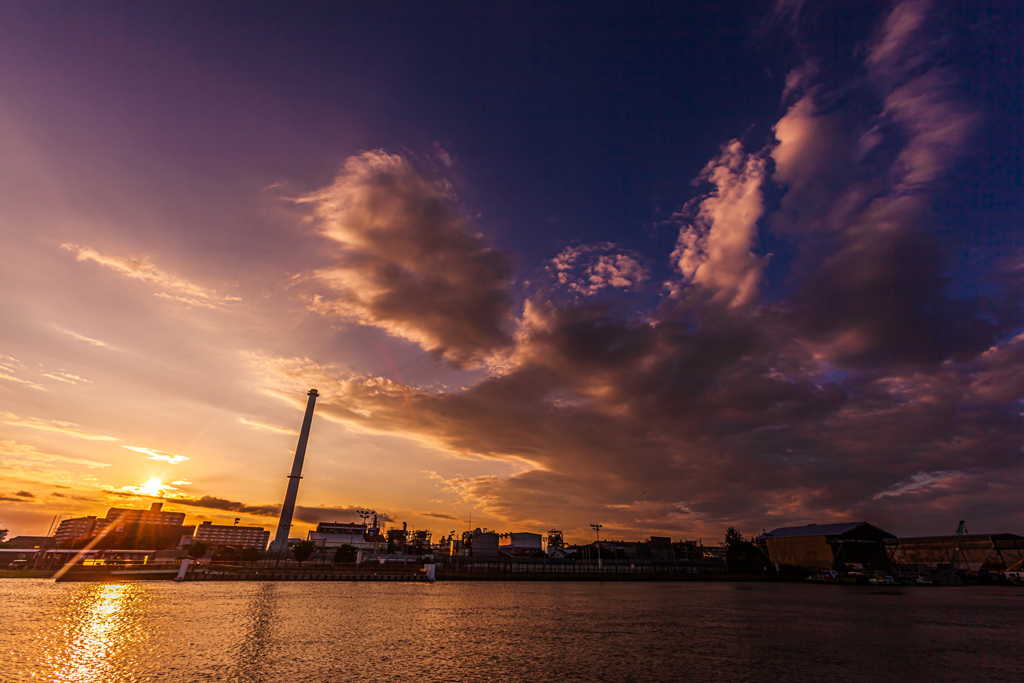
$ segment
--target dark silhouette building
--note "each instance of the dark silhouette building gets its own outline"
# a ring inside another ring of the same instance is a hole
[[[191,538],[196,527],[183,525],[185,513],[162,512],[162,503],[153,503],[149,510],[114,508],[110,509],[106,517],[107,524],[103,532],[103,536],[97,543],[95,547],[103,549],[143,549],[160,550],[178,547],[183,537]],[[82,544],[81,539],[75,543]]]
[[[87,541],[103,530],[109,522],[104,518],[98,518],[94,516],[73,518],[62,521],[54,534],[55,543],[57,547],[66,548],[71,547],[82,541]]]
[[[1014,534],[1005,533],[1001,534],[970,534],[891,539],[888,544],[891,563],[903,571],[920,572],[954,569],[976,571],[1001,571],[1024,559],[1024,537]]]
[[[865,522],[852,522],[826,525],[811,524],[804,526],[779,528],[758,537],[754,540],[765,545],[772,561],[777,566],[787,565],[811,569],[831,569],[839,562],[851,569],[888,572],[889,568],[889,556],[886,545],[887,540],[895,538],[893,534]]]

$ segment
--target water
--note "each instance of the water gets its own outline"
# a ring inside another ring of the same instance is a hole
[[[120,682],[125,681],[416,681],[421,683],[476,681],[901,681],[1021,681],[1024,668],[1023,590],[1010,588],[876,588],[786,584],[462,582],[427,584],[337,583],[170,583],[76,584],[22,579],[0,581],[0,681]]]

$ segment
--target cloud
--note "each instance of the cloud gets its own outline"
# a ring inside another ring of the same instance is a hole
[[[0,440],[0,456],[12,457],[22,460],[57,463],[69,465],[83,466],[92,469],[109,467],[109,464],[85,459],[68,457],[41,452],[31,445],[19,443],[13,440]]]
[[[459,457],[499,460],[517,467],[514,475],[439,478],[446,491],[493,519],[516,526],[584,531],[595,521],[623,535],[717,533],[730,524],[749,530],[800,523],[868,519],[899,533],[925,532],[956,509],[972,510],[988,523],[1024,524],[1012,487],[1020,479],[1022,401],[1024,397],[1024,335],[1019,334],[1019,301],[949,296],[928,196],[958,152],[941,146],[943,138],[964,149],[963,105],[953,104],[949,75],[910,55],[932,55],[935,48],[916,44],[925,31],[895,27],[878,39],[888,44],[875,58],[893,71],[884,79],[865,63],[858,81],[837,83],[812,57],[787,84],[787,109],[774,128],[776,143],[750,154],[736,140],[726,144],[700,175],[713,185],[674,218],[683,223],[672,261],[681,275],[658,302],[636,309],[592,295],[616,289],[617,272],[593,267],[617,250],[607,244],[568,247],[546,266],[555,283],[577,296],[562,302],[547,282],[529,292],[504,367],[458,390],[408,386],[308,358],[250,357],[264,390],[280,397],[302,396],[310,385],[321,389],[318,413],[364,432],[403,435]],[[757,252],[760,227],[795,249],[782,296],[769,304],[759,295],[766,258]],[[765,188],[770,180],[777,185],[779,205],[766,216]],[[951,112],[953,129],[943,131],[939,119]]]
[[[948,169],[953,161],[962,151],[979,118],[951,98],[949,77],[936,70],[914,79],[890,93],[885,101],[885,112],[905,129],[909,137],[909,142],[896,159],[897,171],[900,177],[899,189],[905,191],[917,188],[932,182]]]
[[[92,441],[117,441],[116,437],[95,434],[79,429],[77,424],[69,422],[54,420],[44,420],[36,418],[23,418],[10,413],[0,413],[0,423],[15,426],[61,434]]]
[[[739,140],[734,140],[722,148],[721,154],[707,164],[699,178],[714,183],[716,189],[698,202],[695,214],[680,231],[676,248],[671,257],[686,282],[710,293],[713,299],[732,307],[745,305],[756,297],[764,260],[753,253],[757,237],[757,224],[763,213],[762,184],[765,174],[765,160],[759,156],[746,154]]]
[[[111,348],[110,345],[103,341],[87,337],[79,334],[75,332],[58,327],[55,327],[56,330],[75,339],[97,347],[107,348]]]
[[[153,478],[140,485],[130,485],[122,486],[118,491],[108,490],[108,493],[123,495],[127,494],[131,495],[157,497],[164,497],[172,494],[172,492],[177,490],[175,486],[162,483],[159,479]]]
[[[155,296],[171,299],[192,306],[215,309],[223,307],[227,303],[242,300],[238,297],[220,295],[215,291],[167,273],[160,269],[146,257],[127,257],[100,253],[93,249],[65,242],[61,248],[74,252],[76,260],[80,262],[92,261],[129,278],[142,281],[170,291],[155,292]]]
[[[65,372],[60,370],[48,373],[42,373],[42,376],[65,383],[72,384],[76,384],[80,382],[87,383],[91,383],[91,381],[80,376]]]
[[[460,521],[457,516],[444,513],[420,512],[419,515],[421,516],[439,519],[443,520]]]
[[[510,366],[460,391],[402,387],[386,379],[303,358],[251,357],[264,388],[277,396],[302,395],[310,385],[321,388],[319,413],[369,432],[404,434],[456,455],[499,460],[522,465],[514,476],[457,477],[443,481],[447,489],[493,518],[534,528],[584,529],[596,520],[621,533],[681,535],[736,524],[747,529],[801,522],[868,518],[899,531],[937,517],[953,499],[995,518],[1013,508],[1004,486],[996,503],[978,506],[979,482],[1013,478],[1020,459],[1020,403],[1024,398],[1024,335],[997,344],[996,327],[971,303],[946,299],[934,259],[918,238],[927,217],[916,197],[903,196],[883,179],[843,172],[841,187],[830,195],[842,207],[817,207],[842,218],[834,234],[816,240],[817,258],[796,269],[797,291],[779,306],[758,305],[753,292],[747,306],[726,313],[713,300],[690,307],[659,306],[638,315],[587,299],[560,306],[539,295],[527,300]],[[803,155],[795,155],[790,180],[804,179],[809,192],[816,184]],[[848,198],[874,183],[891,189],[857,205]],[[941,474],[973,468],[984,474],[950,477]],[[783,227],[797,236],[803,224],[798,220]],[[807,227],[815,236],[823,222]],[[800,116],[817,117],[810,107]],[[418,419],[406,418],[410,405]]]
[[[262,422],[250,420],[240,416],[239,422],[251,427],[293,435],[298,435],[298,431],[280,426]]]
[[[65,494],[58,492],[53,492],[48,495],[51,497],[88,502],[92,503],[101,502],[97,500],[98,499],[82,496],[78,496],[69,494]]]
[[[198,498],[175,497],[173,501],[176,505],[181,505],[243,513],[258,516],[279,517],[281,505],[251,505],[207,495]]]
[[[928,2],[905,2],[894,5],[865,58],[866,77],[859,82],[798,79],[796,101],[774,128],[777,143],[770,151],[775,167],[772,178],[784,191],[778,212],[767,221],[776,234],[793,240],[799,253],[789,277],[796,290],[787,303],[793,313],[789,321],[816,354],[839,367],[919,364],[971,358],[994,343],[998,327],[990,310],[993,303],[980,297],[952,301],[947,295],[943,256],[936,246],[927,194],[963,151],[978,117],[957,100],[952,73],[937,66],[941,42],[926,31]]]
[[[458,206],[448,184],[423,177],[402,157],[374,150],[348,159],[333,184],[296,200],[311,205],[323,235],[337,243],[336,263],[311,275],[325,290],[313,295],[309,308],[319,314],[352,320],[387,330],[391,334],[417,343],[434,354],[459,365],[473,365],[511,346],[512,300],[508,291],[514,267],[510,255],[491,247]]]
[[[265,505],[253,505],[212,496],[205,495],[198,498],[180,497],[176,496],[167,500],[179,505],[242,513],[257,516],[279,518],[281,510],[281,504]],[[294,520],[311,524],[316,524],[322,521],[339,521],[343,519],[353,519],[357,510],[369,509],[358,506],[305,506],[297,505],[294,514]],[[378,513],[378,521],[394,522],[395,518],[385,513]]]
[[[617,248],[615,244],[606,242],[592,245],[582,245],[567,247],[549,263],[548,269],[557,283],[572,292],[585,296],[592,296],[605,289],[612,288],[627,290],[632,289],[649,279],[649,269],[642,264],[638,255]]]
[[[959,473],[953,472],[936,472],[930,473],[918,472],[906,480],[892,485],[884,491],[880,492],[873,496],[873,500],[876,500],[888,497],[898,497],[910,493],[922,491],[942,483],[946,480],[959,476]]]
[[[900,127],[909,140],[895,159],[894,173],[898,179],[897,189],[904,192],[916,190],[936,180],[963,151],[969,136],[980,120],[979,116],[965,107],[955,93],[955,78],[949,70],[941,66],[935,54],[941,48],[942,36],[931,37],[936,31],[928,31],[932,3],[925,0],[905,0],[894,4],[865,60],[872,81],[884,94],[884,115]]]
[[[23,498],[33,499],[36,497],[33,493],[26,491],[20,491],[14,494],[14,495],[18,497]]]
[[[0,355],[0,380],[3,380],[27,385],[37,389],[45,389],[42,386],[29,380],[18,377],[16,373],[26,371],[25,367],[18,359],[4,355]]]
[[[127,446],[122,447],[143,454],[149,455],[150,459],[164,461],[170,464],[179,464],[188,460],[188,457],[168,452],[143,447]]]
[[[865,60],[866,65],[871,69],[878,72],[896,69],[908,59],[920,60],[919,40],[915,40],[924,26],[931,3],[924,0],[903,0],[895,3],[882,25],[879,35]]]

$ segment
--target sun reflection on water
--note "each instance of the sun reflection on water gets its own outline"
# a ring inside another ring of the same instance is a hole
[[[49,658],[53,681],[97,682],[113,680],[117,669],[131,668],[147,635],[141,625],[140,608],[144,601],[143,588],[133,583],[117,584],[93,584],[78,593],[64,611],[60,627],[62,644]]]

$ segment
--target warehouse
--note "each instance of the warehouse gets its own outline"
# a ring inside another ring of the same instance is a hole
[[[976,571],[1001,571],[1024,558],[1024,537],[1014,534],[1004,533],[1000,534],[972,534],[937,536],[892,539],[887,543],[892,564],[907,573],[954,569]]]
[[[863,571],[867,573],[887,573],[889,569],[889,556],[885,541],[895,538],[893,534],[865,522],[850,522],[824,525],[812,524],[803,526],[778,528],[754,539],[760,544],[766,545],[770,558],[777,568],[786,565],[811,569],[831,569],[838,563],[844,564],[846,569]]]

